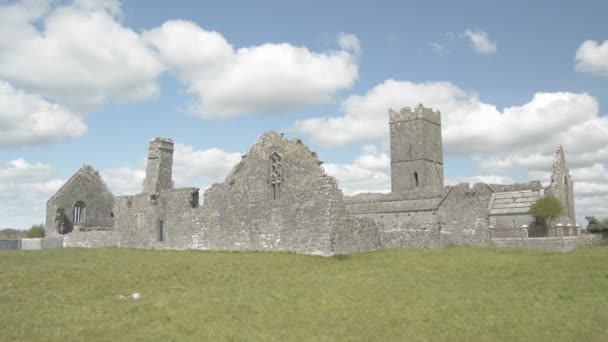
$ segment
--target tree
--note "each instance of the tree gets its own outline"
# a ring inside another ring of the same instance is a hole
[[[537,221],[543,223],[546,227],[550,227],[553,220],[557,219],[564,212],[564,208],[561,202],[554,196],[549,195],[540,198],[531,206],[529,211],[532,216],[534,216]]]
[[[34,225],[26,232],[25,237],[28,238],[41,238],[45,236],[44,224],[37,224],[39,225]]]
[[[588,222],[587,230],[592,233],[608,232],[608,218],[606,218],[599,220],[594,217],[595,216],[587,216],[589,217],[585,217]]]

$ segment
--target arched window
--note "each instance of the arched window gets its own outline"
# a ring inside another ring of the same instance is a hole
[[[416,187],[419,187],[419,183],[418,174],[417,172],[414,172],[414,175]]]
[[[83,223],[85,220],[85,204],[83,201],[79,201],[75,203],[73,213],[73,223],[76,224]]]
[[[269,175],[271,187],[271,196],[273,200],[279,199],[280,193],[281,184],[283,180],[282,161],[282,155],[275,151],[271,156],[269,163],[269,170],[270,174]]]

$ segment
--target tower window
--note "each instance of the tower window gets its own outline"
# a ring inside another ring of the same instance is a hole
[[[417,172],[414,172],[414,176],[415,182],[416,187],[419,187],[419,183],[418,174]]]
[[[79,201],[74,205],[73,216],[73,220],[74,224],[84,223],[85,219],[85,204],[83,201]]]
[[[165,237],[164,234],[164,230],[163,221],[161,220],[159,220],[157,224],[157,241],[164,241]]]

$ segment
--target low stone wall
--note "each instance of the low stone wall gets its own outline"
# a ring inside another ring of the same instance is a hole
[[[44,238],[25,238],[21,239],[21,250],[39,250],[44,249],[63,248],[63,239],[60,237],[46,237]]]
[[[580,246],[590,246],[599,244],[606,240],[601,235],[591,234],[571,237],[553,237],[531,238],[498,238],[492,240],[493,245],[497,247],[523,248],[530,249],[539,249],[553,251],[561,251],[563,252],[570,251]]]
[[[80,232],[76,231],[64,236],[63,241],[63,247],[97,248],[106,247],[121,247],[121,236],[114,231],[96,231]]]

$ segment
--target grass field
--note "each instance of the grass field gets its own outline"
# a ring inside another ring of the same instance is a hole
[[[280,253],[239,253],[113,249],[74,249],[31,251],[0,251],[0,339],[8,341],[57,340],[65,341],[180,340],[355,340],[376,341],[399,340],[449,340],[606,341],[608,332],[608,246],[578,249],[568,254],[503,249],[465,248],[387,250],[346,257],[327,258]],[[134,292],[142,294],[139,300],[119,298]]]

